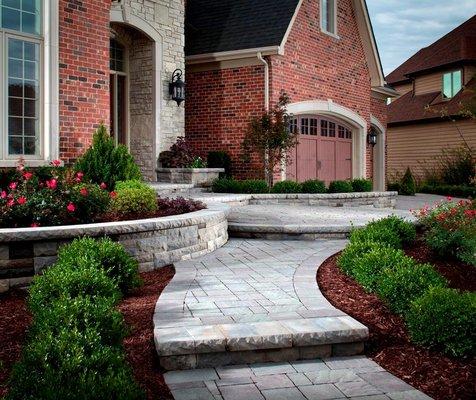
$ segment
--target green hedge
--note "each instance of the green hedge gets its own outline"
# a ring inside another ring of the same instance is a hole
[[[318,180],[307,180],[301,184],[302,193],[311,194],[327,193],[327,189],[325,184],[324,181]]]
[[[134,380],[132,372],[126,361],[122,342],[127,332],[121,313],[115,309],[120,296],[119,283],[125,288],[131,288],[137,285],[137,264],[128,263],[128,268],[115,264],[124,261],[124,249],[114,246],[106,239],[95,241],[86,238],[77,240],[61,249],[58,263],[50,267],[43,275],[36,278],[31,288],[28,304],[33,315],[33,321],[19,362],[14,366],[9,384],[8,400],[42,399],[49,400],[93,400],[100,399],[137,400],[146,398],[143,392]]]
[[[460,292],[454,289],[440,288],[433,288],[420,298],[414,301],[406,318],[410,334],[414,341],[422,345],[438,348],[454,356],[476,356],[476,292]]]
[[[426,264],[420,264],[412,267],[404,266],[399,266],[395,268],[385,270],[379,278],[376,291],[381,298],[386,302],[391,310],[403,316],[408,310],[412,301],[418,298],[428,291],[432,287],[444,287],[446,283],[445,279],[436,271],[432,265]]]
[[[465,198],[476,198],[476,186],[451,185],[436,185],[424,184],[419,187],[419,193],[425,193],[456,197]]]
[[[352,183],[349,181],[342,181],[336,180],[338,181],[334,181],[330,182],[328,190],[329,193],[350,193],[354,191],[353,188]]]
[[[371,180],[367,179],[354,179],[350,181],[354,192],[371,192],[372,190],[373,185]]]
[[[299,182],[288,180],[284,180],[286,181],[281,181],[274,184],[271,190],[272,193],[287,193],[285,194],[301,193],[302,191],[302,187],[300,183]]]
[[[384,244],[376,242],[370,241],[355,241],[346,246],[345,248],[339,256],[337,260],[338,266],[348,275],[352,276],[352,272],[355,265],[358,260],[365,254],[373,250],[379,249],[383,247],[391,248]]]
[[[216,193],[234,193],[238,194],[269,193],[269,189],[266,181],[262,180],[243,180],[241,181],[233,179],[225,178],[221,178],[214,181],[212,185],[212,191]]]

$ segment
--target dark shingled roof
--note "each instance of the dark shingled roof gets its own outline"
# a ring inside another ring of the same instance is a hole
[[[388,125],[430,120],[437,119],[441,119],[442,114],[446,115],[457,116],[471,99],[476,94],[476,78],[473,78],[456,96],[449,100],[443,99],[441,91],[423,94],[414,96],[412,91],[393,101],[388,107]]]
[[[186,8],[186,41],[185,50],[186,56],[218,52],[239,50],[280,45],[298,4],[300,0],[188,0]]]
[[[474,16],[431,45],[418,51],[418,52],[392,72],[386,77],[386,81],[391,84],[396,84],[396,83],[408,80],[408,76],[419,72],[457,63],[460,62],[476,62],[476,14]]]

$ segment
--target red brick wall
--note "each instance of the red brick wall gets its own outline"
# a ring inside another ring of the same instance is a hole
[[[233,175],[237,177],[251,176],[256,177],[263,175],[255,156],[252,163],[243,162],[241,145],[250,120],[254,116],[258,116],[262,113],[264,106],[264,66],[248,66],[244,67],[202,72],[187,72],[187,99],[185,103],[186,111],[186,137],[203,158],[210,150],[226,150],[232,158]]]
[[[90,144],[93,132],[100,122],[109,123],[109,25],[111,0],[59,0],[59,13],[60,23],[59,34],[60,82],[59,104],[60,127],[60,158],[67,163],[73,162]]]

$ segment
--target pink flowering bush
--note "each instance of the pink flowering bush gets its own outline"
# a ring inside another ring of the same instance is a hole
[[[83,174],[79,172],[74,172],[60,168],[61,161],[55,160],[51,164],[48,174],[37,174],[33,171],[26,170],[24,166],[20,161],[16,172],[6,187],[0,190],[0,227],[25,227],[52,226],[70,224],[94,222],[98,216],[105,212],[109,203],[110,195],[106,190],[102,190],[99,185],[83,182]]]
[[[442,256],[450,255],[455,256],[462,261],[476,266],[476,200],[462,200],[458,202],[453,202],[451,198],[447,198],[447,201],[443,201],[432,207],[426,206],[415,213],[425,230],[425,239],[429,246],[437,253]]]

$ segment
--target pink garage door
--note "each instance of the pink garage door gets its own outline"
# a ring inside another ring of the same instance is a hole
[[[352,178],[352,132],[350,128],[339,122],[331,119],[312,116],[300,116],[292,119],[290,127],[293,132],[299,132],[299,143],[296,148],[292,150],[290,156],[291,160],[287,168],[287,178],[301,182],[310,179],[319,179],[328,183],[333,180],[343,180]]]

